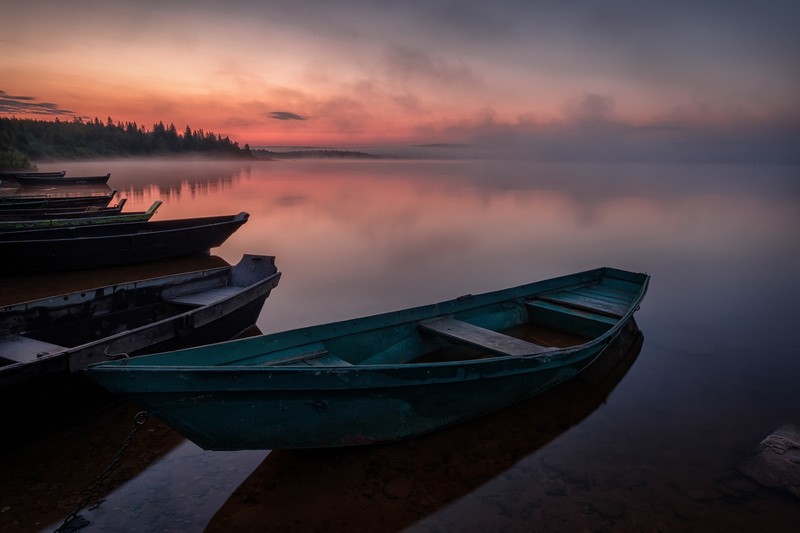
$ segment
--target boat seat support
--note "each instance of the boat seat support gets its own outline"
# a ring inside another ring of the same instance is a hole
[[[204,306],[211,305],[245,291],[248,287],[228,286],[224,286],[193,293],[171,297],[165,300],[170,303],[177,304],[195,306]]]
[[[0,357],[12,361],[20,363],[34,361],[38,358],[53,353],[58,353],[67,349],[62,346],[19,335],[9,335],[0,338]]]

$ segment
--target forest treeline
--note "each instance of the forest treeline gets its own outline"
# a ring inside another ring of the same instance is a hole
[[[0,117],[0,169],[20,169],[33,168],[31,161],[64,160],[107,157],[190,154],[195,153],[220,157],[254,157],[248,145],[241,147],[227,137],[201,130],[193,130],[188,126],[180,133],[173,124],[165,125],[161,121],[150,129],[133,122],[115,122],[109,117],[104,123],[96,118],[92,121],[85,121],[79,118],[68,121],[48,121]]]

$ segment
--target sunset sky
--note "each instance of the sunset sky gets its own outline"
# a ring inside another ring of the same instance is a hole
[[[800,2],[792,1],[541,1],[443,1],[363,2],[164,0],[34,1],[0,0],[0,115],[66,120],[76,117],[134,121],[149,128],[157,121],[223,134],[242,144],[347,146],[393,144],[456,143],[524,147],[549,140],[630,139],[776,141],[796,143],[800,129]]]

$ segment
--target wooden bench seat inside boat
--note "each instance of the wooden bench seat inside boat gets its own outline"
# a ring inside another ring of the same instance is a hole
[[[7,335],[0,338],[0,357],[15,362],[28,362],[36,360],[38,357],[52,353],[60,352],[66,349],[65,347],[24,336],[16,335]]]
[[[329,353],[323,347],[313,349],[302,351],[298,353],[290,354],[283,356],[274,357],[257,364],[263,366],[279,366],[302,365],[326,367],[341,366],[350,366],[352,364]]]
[[[533,355],[553,350],[552,348],[546,347],[494,331],[467,323],[463,321],[451,318],[441,318],[420,323],[419,326],[422,330],[446,339],[452,342],[459,343],[485,350],[501,355],[519,356]]]
[[[576,291],[562,291],[548,295],[539,296],[537,300],[542,301],[546,301],[557,305],[561,305],[598,314],[616,318],[620,318],[627,310],[628,306],[627,302],[613,298],[609,295],[603,295],[601,299],[598,294],[594,292],[574,290]]]
[[[248,287],[228,286],[223,286],[183,295],[175,296],[167,298],[166,301],[170,303],[176,304],[196,306],[202,306],[211,305],[225,299],[245,291]]]
[[[616,324],[619,319],[594,309],[589,310],[586,306],[577,307],[548,300],[534,299],[525,302],[531,321],[542,326],[591,338],[601,335]]]

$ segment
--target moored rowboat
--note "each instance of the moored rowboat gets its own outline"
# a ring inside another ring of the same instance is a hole
[[[213,345],[142,357],[125,363],[111,362],[88,367],[87,374],[101,385],[140,404],[205,449],[256,449],[333,447],[379,443],[419,435],[500,409],[536,394],[577,374],[594,360],[619,333],[638,308],[646,292],[650,276],[609,268],[598,269],[476,296],[468,296],[428,306]]]
[[[165,259],[200,253],[206,253],[212,248],[219,246],[248,220],[249,213],[243,212],[236,215],[153,221],[138,223],[89,224],[82,226],[0,232],[0,256],[4,258],[0,265],[0,271],[13,272],[37,272],[93,268]]]
[[[237,265],[190,272],[115,284],[8,306],[0,307],[0,388],[35,377],[51,374],[80,371],[89,363],[107,360],[110,354],[124,354],[128,356],[229,339],[254,324],[267,297],[279,281],[280,275],[271,256],[245,255]]]
[[[122,209],[127,201],[127,198],[121,198],[118,203],[112,206],[65,207],[37,208],[27,207],[13,208],[6,208],[0,209],[0,221],[24,219],[28,220],[58,218],[83,218],[91,216],[108,216],[121,213]]]
[[[20,217],[8,220],[0,215],[0,231],[11,230],[43,229],[61,227],[69,227],[98,224],[146,222],[151,219],[162,202],[156,201],[145,211],[120,213],[114,212],[106,214],[90,211],[85,211],[83,216],[75,216],[75,210],[64,216],[52,213],[44,217]]]
[[[32,178],[51,179],[63,178],[66,174],[65,169],[60,171],[47,171],[43,172],[35,171],[6,171],[0,172],[0,179],[12,179],[34,177]]]
[[[104,175],[90,176],[65,176],[65,171],[59,172],[35,172],[3,173],[2,176],[4,179],[13,180],[24,186],[51,185],[102,185],[107,183],[110,177],[110,172]]]
[[[56,195],[50,194],[33,195],[13,194],[6,194],[0,195],[0,214],[8,208],[14,210],[24,208],[44,209],[51,208],[80,208],[92,206],[97,206],[101,207],[106,206],[116,194],[117,190],[110,190],[109,192],[98,194],[60,194]]]

